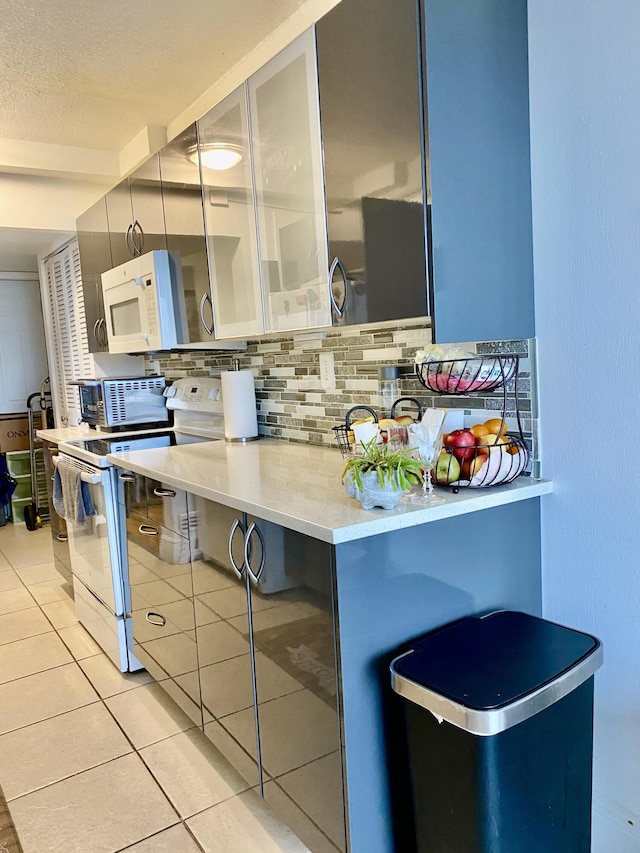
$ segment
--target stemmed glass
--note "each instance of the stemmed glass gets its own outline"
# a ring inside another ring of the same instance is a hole
[[[422,470],[423,478],[421,492],[412,496],[411,501],[415,503],[419,503],[427,505],[436,505],[444,502],[444,498],[434,493],[432,476],[431,476],[442,448],[442,432],[440,431],[432,443],[424,442],[419,442],[414,452],[416,458],[420,460],[423,464]]]

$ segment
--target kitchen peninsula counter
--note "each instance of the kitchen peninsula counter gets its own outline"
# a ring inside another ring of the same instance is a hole
[[[274,439],[262,439],[248,444],[231,444],[221,441],[110,454],[107,458],[119,467],[160,480],[167,484],[221,503],[334,545],[538,497],[552,491],[552,482],[522,477],[507,485],[480,489],[461,489],[457,495],[450,489],[437,489],[435,493],[444,498],[444,503],[430,506],[413,503],[406,496],[394,510],[363,510],[357,501],[347,496],[340,480],[344,462],[336,449],[303,444],[288,443]]]
[[[460,618],[508,608],[541,616],[540,525],[539,498],[552,490],[551,482],[520,478],[510,485],[479,489],[437,489],[444,502],[429,508],[404,498],[395,510],[365,510],[345,493],[340,477],[345,463],[337,449],[262,439],[245,445],[210,442],[117,453],[108,457],[118,468],[148,477],[159,493],[186,490],[187,536],[192,537],[194,613],[205,612],[200,597],[209,602],[217,594],[205,592],[207,578],[218,578],[235,533],[237,546],[239,513],[249,516],[239,522],[241,532],[258,530],[263,547],[245,548],[244,559],[253,564],[253,574],[242,572],[235,595],[251,601],[252,633],[257,664],[254,702],[260,716],[260,740],[266,771],[276,776],[264,786],[265,798],[312,850],[365,851],[375,853],[411,849],[410,793],[406,768],[402,766],[403,724],[390,684],[389,660],[417,636]],[[317,685],[272,699],[270,676],[261,682],[259,665],[272,650],[265,637],[283,636],[287,655],[270,661],[271,666],[302,657],[304,666],[320,673],[331,689],[319,700]],[[205,641],[214,624],[197,629],[203,708],[210,697],[227,695],[229,683],[210,684],[216,669],[208,664],[218,652]],[[208,728],[209,735],[223,754],[229,738],[214,739],[226,726],[233,739],[243,732],[256,739],[253,716],[246,710],[237,712],[247,728],[238,729],[234,713]],[[316,744],[313,760],[289,774],[279,763],[283,744],[305,753]],[[144,540],[145,518],[132,511],[132,535]],[[277,623],[277,613],[290,612],[297,614],[290,630]],[[176,536],[169,531],[157,537],[173,555]],[[310,837],[297,821],[304,811],[313,824]],[[293,812],[283,809],[283,791],[297,803]],[[303,698],[317,710],[312,714],[297,707]],[[321,828],[326,843],[312,835]]]

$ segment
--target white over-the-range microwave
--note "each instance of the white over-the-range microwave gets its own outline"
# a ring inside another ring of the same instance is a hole
[[[134,258],[102,274],[102,284],[109,353],[140,353],[174,348],[186,342],[188,333],[179,255],[165,250],[156,250]]]

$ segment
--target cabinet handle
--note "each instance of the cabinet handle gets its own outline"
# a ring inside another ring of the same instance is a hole
[[[144,232],[137,218],[132,225],[132,240],[135,252],[138,256],[142,254],[144,245]],[[139,235],[139,241],[137,238]]]
[[[138,532],[144,535],[151,536],[156,536],[159,534],[159,530],[151,525],[147,524],[141,524],[138,528]]]
[[[126,483],[135,483],[136,479],[135,475],[128,473],[119,473],[119,480]]]
[[[146,614],[146,620],[151,624],[158,627],[164,627],[166,624],[166,618],[157,612],[149,611]]]
[[[68,535],[61,533],[60,533],[56,535],[56,537],[57,541],[64,542],[68,541]]]
[[[102,345],[101,341],[99,336],[98,329],[100,323],[100,319],[98,319],[94,322],[93,329],[93,335],[96,342],[100,345]]]
[[[242,579],[244,565],[246,564],[246,559],[242,567],[238,567],[235,562],[232,551],[232,540],[237,530],[240,529],[243,533],[245,532],[240,519],[236,518],[231,528],[228,541],[228,553],[231,566],[234,572],[239,579]]]
[[[201,322],[206,332],[211,336],[213,335],[213,328],[208,326],[204,317],[204,307],[207,300],[211,305],[211,298],[208,292],[205,292],[202,297],[200,303],[200,316]],[[212,307],[212,316],[213,314],[213,305]]]
[[[104,348],[108,347],[108,336],[106,326],[106,320],[102,317],[98,322],[98,328],[99,342]]]
[[[129,254],[135,258],[136,252],[132,242],[132,233],[133,225],[131,222],[127,228],[125,239],[126,244]]]
[[[329,278],[330,298],[332,307],[338,319],[341,319],[344,315],[347,296],[347,278],[346,273],[340,259],[336,256],[331,265],[329,272]],[[341,306],[338,306],[333,291],[332,282],[336,269],[339,269],[344,285],[344,297]]]
[[[157,487],[153,489],[153,495],[160,497],[170,497],[172,498],[176,496],[176,491],[171,489],[161,488]]]
[[[252,522],[245,536],[244,551],[244,561],[251,579],[257,584],[260,580],[264,569],[265,559],[265,548],[264,539],[260,530],[256,523]],[[255,531],[261,544],[261,555],[260,564],[256,573],[252,571],[250,563],[250,556],[249,552],[251,536]]]

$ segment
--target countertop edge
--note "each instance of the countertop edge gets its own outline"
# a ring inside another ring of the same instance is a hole
[[[141,450],[119,454],[109,454],[106,458],[116,466],[143,475],[162,480],[166,484],[283,526],[333,545],[338,545],[385,533],[538,497],[553,492],[553,483],[549,480],[534,480],[522,477],[510,484],[482,489],[461,489],[458,494],[438,492],[445,497],[445,502],[432,507],[419,507],[403,502],[394,510],[362,510],[340,489],[339,496],[345,503],[347,514],[358,518],[331,525],[323,524],[308,513],[296,515],[295,509],[286,512],[264,500],[259,501],[245,495],[222,490],[174,473],[159,464],[145,464],[145,457],[150,451]],[[222,460],[212,461],[212,465],[224,465]],[[291,504],[294,508],[297,503],[293,494]]]

